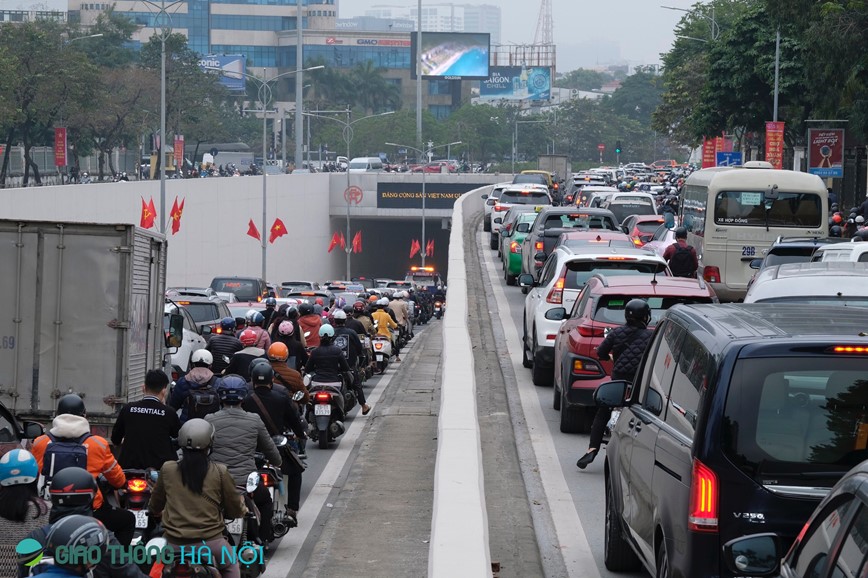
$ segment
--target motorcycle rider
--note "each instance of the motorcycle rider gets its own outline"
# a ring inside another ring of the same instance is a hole
[[[268,423],[272,424],[278,431],[268,431],[272,435],[281,435],[291,430],[299,441],[306,439],[305,429],[293,402],[288,398],[273,391],[272,383],[276,374],[269,364],[259,364],[251,370],[251,379],[254,391],[242,403],[242,407],[245,411],[258,415],[266,425],[266,429],[270,429]],[[302,477],[301,473],[289,471],[287,463],[280,470],[286,475],[287,505],[287,516],[291,518],[290,527],[297,526],[297,512],[299,512]],[[273,539],[273,534],[271,521],[273,514],[273,505],[266,519],[264,510],[260,536],[264,541]]]
[[[395,320],[397,323],[408,336],[410,335],[409,314],[407,306],[405,301],[403,301],[403,291],[398,291],[393,294],[391,299],[389,302],[388,307],[394,315]]]
[[[299,305],[299,317],[298,322],[301,329],[301,334],[305,336],[306,348],[314,348],[320,346],[319,332],[322,322],[321,316],[315,312],[314,306],[306,302]]]
[[[361,301],[356,301],[353,305],[353,313],[354,319],[364,327],[364,333],[368,335],[374,335],[373,321],[370,313],[367,311],[365,302]]]
[[[41,527],[48,523],[49,513],[49,505],[39,497],[37,486],[39,475],[39,467],[33,455],[19,446],[6,452],[0,459],[0,576],[13,576],[17,574],[16,545],[32,531]],[[94,479],[85,472],[89,479]]]
[[[286,347],[288,351],[288,362],[290,366],[299,371],[303,368],[308,359],[309,355],[304,347],[295,337],[296,328],[292,321],[286,319],[279,324],[278,331],[278,338],[272,343],[272,347],[276,344],[280,343]]]
[[[299,403],[303,405],[307,405],[309,398],[309,393],[303,382],[301,373],[289,364],[290,353],[288,347],[283,342],[276,342],[271,345],[268,352],[268,357],[271,366],[275,374],[275,379],[288,389],[290,399],[294,392],[302,392],[304,396]]]
[[[255,346],[263,350],[267,350],[271,343],[270,337],[268,333],[264,328],[265,317],[261,312],[254,310],[249,310],[246,317],[248,328],[256,334]]]
[[[305,373],[315,373],[312,381],[323,382],[339,382],[344,381],[351,390],[354,375],[341,349],[334,345],[335,329],[330,325],[325,325],[320,328],[320,339],[321,345],[312,352],[305,369]],[[363,415],[367,415],[371,407],[364,403],[362,410]]]
[[[257,334],[251,329],[245,329],[238,338],[245,348],[237,352],[233,355],[223,374],[228,375],[233,374],[241,376],[245,381],[249,380],[249,370],[250,364],[254,359],[261,358],[266,358],[266,351],[256,346]]]
[[[90,425],[86,418],[86,412],[83,400],[77,394],[67,394],[60,398],[52,426],[48,433],[37,438],[33,443],[31,451],[36,459],[41,473],[51,480],[61,470],[49,471],[55,463],[46,464],[44,459],[50,445],[56,442],[77,443],[86,449],[86,468],[94,478],[103,476],[110,485],[119,489],[125,486],[126,478],[122,468],[115,459],[105,438],[91,433]],[[105,524],[117,537],[119,542],[124,545],[130,545],[135,529],[135,515],[131,512],[114,508],[105,502],[101,493],[97,493],[94,502],[94,516]],[[52,458],[61,458],[55,453],[51,454]]]
[[[221,332],[212,335],[205,349],[209,351],[212,355],[213,361],[211,369],[215,374],[221,374],[225,369],[229,362],[224,360],[224,356],[230,358],[237,352],[244,348],[235,333],[236,325],[235,319],[231,317],[224,317],[220,322]]]
[[[204,414],[218,409],[218,405],[213,397],[215,383],[218,378],[211,369],[213,362],[213,355],[206,349],[201,349],[193,352],[191,356],[191,363],[192,367],[188,373],[179,379],[173,388],[169,397],[168,405],[175,410],[181,409],[180,422],[184,423],[191,417],[204,417]],[[196,415],[190,415],[191,406],[195,403],[194,394],[200,390],[210,390],[212,397],[210,407],[206,408],[195,408]]]
[[[262,452],[270,463],[280,466],[282,458],[259,415],[247,412],[240,406],[248,394],[247,382],[236,375],[227,375],[219,380],[217,387],[223,408],[219,411],[206,416],[206,420],[214,426],[214,437],[212,455],[212,460],[226,465],[236,485],[243,487],[249,474],[257,470],[255,462],[255,452]],[[273,538],[271,534],[272,503],[269,493],[264,485],[260,485],[253,494],[253,500],[261,514],[261,532],[252,531],[250,535],[259,537],[264,545]],[[264,365],[256,364],[257,368]]]
[[[677,227],[674,232],[675,236],[675,242],[666,248],[662,256],[667,262],[673,276],[680,277],[695,278],[698,270],[698,259],[696,251],[694,247],[687,244],[687,229],[684,227]]]
[[[615,357],[611,376],[612,380],[623,380],[632,381],[653,333],[647,326],[651,319],[651,311],[647,302],[641,299],[631,299],[624,308],[625,324],[611,331],[597,348],[597,357],[607,362],[610,358],[610,353]],[[583,469],[593,461],[600,449],[606,425],[611,415],[611,408],[598,407],[596,411],[590,434],[589,449],[577,462],[577,467]]]
[[[141,400],[126,404],[121,410],[112,431],[111,440],[116,447],[120,447],[119,462],[124,469],[159,469],[165,461],[177,460],[177,454],[171,442],[172,438],[177,438],[181,423],[177,413],[164,403],[169,380],[165,373],[159,370],[149,370],[145,377],[143,396]]]
[[[221,555],[222,550],[230,547],[223,535],[226,520],[245,516],[247,509],[235,486],[239,480],[230,467],[222,463],[216,450],[208,456],[218,432],[209,421],[196,418],[190,420],[183,425],[179,434],[178,443],[182,452],[182,458],[177,462],[166,462],[162,468],[148,507],[152,514],[161,516],[166,539],[170,546],[203,545],[211,551],[211,560],[224,578],[241,578],[238,564]],[[235,420],[248,422],[259,421],[259,417],[243,411],[236,407],[238,416]],[[255,465],[246,471],[241,485],[245,485],[247,475],[255,469]],[[207,418],[214,418],[215,414],[210,414]],[[254,462],[251,451],[250,462]]]
[[[99,558],[108,557],[109,533],[105,526],[98,520],[90,516],[72,515],[64,518],[52,525],[45,538],[45,548],[49,553],[53,553],[59,548],[67,548],[69,552],[81,548],[94,549],[100,552]],[[46,565],[45,569],[40,575],[47,578],[82,577],[91,575],[91,569],[95,567],[96,563],[92,561],[90,556],[69,556],[60,561],[60,557],[55,557],[52,565]]]
[[[362,414],[366,416],[370,409],[367,403],[361,384],[361,375],[358,369],[360,359],[363,354],[363,348],[357,333],[353,330],[346,327],[347,315],[343,310],[339,309],[333,314],[334,332],[333,344],[340,349],[347,360],[352,373],[352,379],[348,386],[354,392],[359,403],[362,407]]]
[[[345,326],[354,331],[358,335],[363,336],[368,334],[365,327],[360,321],[355,318],[355,310],[353,304],[348,304],[343,309],[346,316]]]
[[[443,285],[438,285],[433,297],[435,301],[440,301],[441,303],[445,302],[446,298],[446,291]]]
[[[263,322],[262,327],[267,330],[274,318],[276,313],[277,301],[275,297],[267,297],[264,301],[265,305],[265,309],[262,313],[263,317]]]
[[[377,309],[372,313],[372,317],[375,323],[377,334],[387,337],[391,341],[394,354],[395,354],[395,361],[400,362],[400,351],[394,338],[392,332],[393,329],[397,329],[398,325],[388,311],[388,300],[384,298],[377,302]]]

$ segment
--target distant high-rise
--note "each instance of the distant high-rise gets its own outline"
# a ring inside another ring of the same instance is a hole
[[[501,10],[498,6],[445,3],[432,3],[427,0],[422,9],[422,21],[423,31],[440,32],[481,32],[491,34],[491,44],[500,44],[501,38]],[[417,21],[417,7],[400,6],[396,5],[374,5],[365,11],[365,16],[383,19],[400,19]]]

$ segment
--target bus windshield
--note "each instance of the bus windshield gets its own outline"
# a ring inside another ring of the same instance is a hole
[[[715,201],[714,222],[718,225],[794,227],[792,228],[820,227],[822,223],[822,201],[819,195],[812,193],[794,193],[780,192],[777,199],[771,202],[770,208],[766,209],[767,205],[762,191],[725,191],[717,194]]]

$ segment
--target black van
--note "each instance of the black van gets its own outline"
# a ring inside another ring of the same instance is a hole
[[[270,295],[266,283],[262,278],[246,277],[215,277],[212,281],[210,287],[217,292],[222,292],[233,293],[239,301],[261,301]]]
[[[594,395],[599,405],[623,408],[612,432],[604,463],[606,488],[605,565],[611,571],[633,570],[643,565],[655,576],[685,578],[734,575],[721,558],[723,544],[742,535],[773,532],[790,544],[821,499],[850,468],[868,458],[868,338],[862,332],[868,329],[868,309],[777,304],[676,305],[660,321],[632,385],[622,381],[601,384]]]

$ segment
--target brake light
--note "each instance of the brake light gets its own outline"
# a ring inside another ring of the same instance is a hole
[[[521,253],[520,244],[515,241],[514,241],[510,243],[510,252],[513,253]]]
[[[633,242],[637,247],[641,247],[644,243],[640,238],[636,237],[633,238]]]
[[[540,241],[537,241],[535,244],[535,249],[538,251],[543,251],[544,249],[544,243]]]
[[[127,480],[127,490],[131,492],[137,493],[144,492],[147,488],[147,482],[143,479],[136,478]]]
[[[382,349],[384,344],[378,342],[374,344],[374,346],[376,350],[380,350]]]
[[[717,475],[696,458],[693,462],[688,523],[688,529],[692,531],[705,532],[718,532],[718,495],[719,489]]]
[[[577,359],[573,361],[572,372],[575,375],[600,375],[604,373],[599,364],[591,360],[581,360]]]
[[[565,276],[563,275],[558,278],[555,284],[548,294],[546,300],[548,303],[557,304],[562,304],[563,296],[563,290],[565,282]]]
[[[605,257],[598,257],[594,260],[609,261],[634,261],[638,259],[634,258],[635,257],[614,256],[609,256]]]
[[[862,346],[849,346],[851,345],[843,346],[834,346],[831,350],[835,353],[850,354],[868,354],[868,347]]]
[[[586,325],[582,324],[577,327],[578,332],[580,336],[585,337],[605,337],[605,329],[602,327],[597,327],[593,325]]]
[[[216,326],[212,329],[212,333],[220,334],[224,333],[223,332],[222,326],[218,326],[220,325]]]
[[[721,283],[721,277],[719,268],[714,266],[706,266],[703,270],[703,279],[708,282],[715,283]]]
[[[275,486],[275,479],[267,473],[263,472],[259,474],[263,485],[267,487]]]
[[[318,392],[314,395],[314,399],[316,403],[330,403],[331,399],[331,395],[327,392]]]
[[[502,205],[498,204],[494,206],[493,210],[496,212],[504,212],[508,210],[508,209],[509,208]]]

